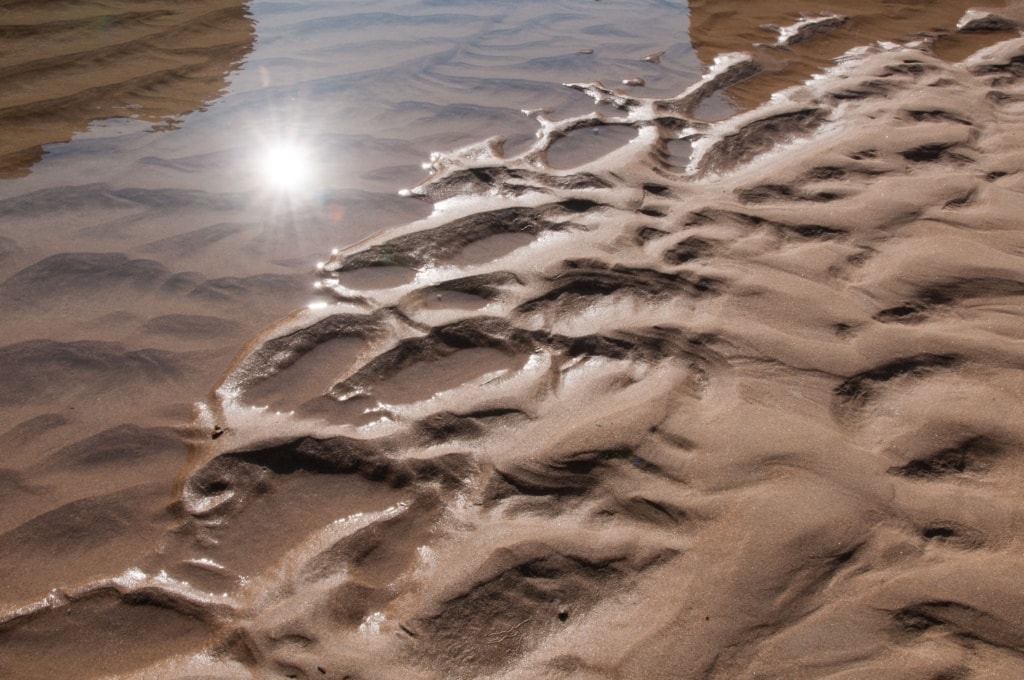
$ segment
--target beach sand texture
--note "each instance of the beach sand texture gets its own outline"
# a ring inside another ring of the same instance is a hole
[[[1018,221],[1024,207],[1024,43],[1012,26],[1022,9],[1012,5],[969,36],[953,29],[968,5],[946,6],[952,17],[909,17],[900,42],[855,41],[858,16],[809,15],[788,45],[753,46],[777,34],[758,26],[798,14],[745,12],[746,3],[691,3],[691,41],[709,67],[678,96],[577,81],[567,89],[593,98],[597,113],[532,113],[539,134],[531,145],[493,138],[430,158],[429,175],[406,199],[432,211],[334,253],[317,268],[318,301],[268,326],[231,359],[243,339],[306,294],[298,271],[211,280],[216,256],[189,277],[179,272],[197,236],[161,244],[148,259],[112,253],[9,249],[18,264],[0,286],[12,339],[0,351],[7,386],[3,391],[0,674],[9,677],[249,678],[1004,678],[1021,676],[1024,659],[1024,596],[1019,588],[1024,379],[1024,233]],[[119,312],[141,327],[110,319],[106,336],[76,340],[74,304],[60,300],[83,280],[114,300],[146,292]],[[589,162],[553,163],[560,142],[595,133],[622,142]],[[785,59],[815,43],[823,72],[810,81]],[[730,97],[750,108],[713,122],[700,115]],[[198,375],[217,386],[191,413]],[[179,351],[137,345],[140,337],[163,338]],[[724,21],[737,44],[714,40]],[[79,372],[76,392],[67,390],[67,366]]]

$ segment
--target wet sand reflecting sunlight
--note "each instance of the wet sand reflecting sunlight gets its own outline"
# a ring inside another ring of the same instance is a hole
[[[0,1],[0,543],[0,678],[573,678],[1003,678],[1021,675],[1024,633],[1019,592],[1022,362],[1022,79],[1024,7],[1017,1],[972,15],[969,1],[780,2],[604,0]]]

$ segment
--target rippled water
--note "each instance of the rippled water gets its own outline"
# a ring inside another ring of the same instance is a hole
[[[209,3],[183,8],[177,3],[148,0],[131,4],[5,3],[0,7],[0,70],[12,83],[0,97],[0,497],[0,602],[6,608],[36,600],[54,588],[72,586],[136,567],[175,521],[176,482],[189,455],[176,430],[256,331],[318,298],[313,286],[315,266],[335,248],[429,214],[428,201],[398,195],[423,179],[430,154],[501,134],[510,152],[527,148],[538,125],[524,110],[560,118],[592,111],[593,100],[561,83],[600,81],[645,96],[671,96],[693,83],[716,56],[777,37],[763,23],[791,24],[802,10],[842,10],[842,4],[580,0],[509,2],[479,0]],[[756,105],[782,86],[805,79],[851,46],[928,31],[947,33],[970,2],[907,2],[866,3],[845,27],[809,46],[759,50],[765,73],[715,96],[697,110],[697,116],[715,120]],[[568,168],[626,143],[633,129],[596,128],[574,132],[552,148],[551,165]],[[975,38],[940,39],[939,52],[953,58],[978,46]],[[509,241],[459,255],[480,264]],[[324,362],[345,362],[351,347],[324,347]],[[676,166],[685,165],[686,144],[670,149]],[[286,384],[269,397],[289,402]],[[86,664],[103,665],[93,651]]]
[[[136,119],[114,118],[91,122],[89,132],[76,132],[72,143],[48,145],[43,159],[31,166],[31,177],[3,187],[6,196],[61,183],[108,182],[112,185],[192,189],[213,193],[241,193],[252,199],[273,192],[257,171],[268,150],[282,143],[306,146],[316,170],[295,199],[312,198],[323,204],[342,192],[377,191],[389,195],[422,179],[420,165],[432,151],[454,147],[500,132],[516,143],[530,138],[535,126],[520,110],[547,108],[566,114],[590,108],[588,99],[559,85],[567,81],[644,77],[648,90],[667,94],[700,73],[687,39],[688,18],[685,3],[528,2],[510,3],[478,2],[252,3],[247,24],[234,29],[255,31],[239,65],[237,50],[215,56],[225,58],[221,92],[185,88],[166,94],[164,119],[156,121],[159,105]],[[364,234],[382,221],[367,210],[348,215],[337,238]],[[128,90],[120,107],[131,113],[136,92]],[[640,61],[645,55],[665,51],[661,65]]]
[[[700,67],[689,45],[687,6],[681,2],[355,2],[211,2],[187,5],[151,0],[140,3],[5,3],[0,14],[0,64],[10,84],[0,96],[0,333],[7,386],[0,426],[13,453],[1,464],[18,473],[55,450],[125,422],[140,426],[174,426],[189,421],[193,405],[255,331],[313,300],[314,265],[334,248],[429,213],[427,202],[399,197],[398,191],[422,181],[429,154],[501,133],[512,148],[530,141],[537,124],[521,110],[547,108],[562,116],[592,108],[589,97],[560,85],[566,81],[644,77],[648,91],[667,93],[697,77]],[[9,517],[7,528],[82,493],[66,483],[33,474],[14,485],[27,502]],[[563,163],[609,148],[593,138],[566,142]],[[125,487],[105,472],[97,475],[95,492]],[[167,459],[158,475],[171,476],[179,460]],[[654,52],[665,52],[660,64],[641,60]]]

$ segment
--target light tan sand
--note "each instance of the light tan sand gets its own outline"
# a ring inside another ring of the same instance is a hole
[[[103,491],[44,515],[25,510],[0,537],[0,568],[19,577],[5,586],[0,628],[0,671],[12,678],[134,673],[131,678],[466,678],[1006,678],[1021,675],[1024,634],[1019,545],[1024,347],[1023,184],[1024,40],[1017,37],[954,63],[935,55],[928,42],[857,49],[823,77],[725,121],[706,125],[690,115],[708,98],[753,82],[767,65],[762,53],[722,57],[703,80],[676,98],[645,99],[587,82],[573,85],[617,110],[553,123],[540,115],[541,140],[521,156],[506,157],[496,141],[435,157],[430,179],[412,192],[436,203],[432,216],[341,251],[323,266],[319,279],[330,303],[299,311],[253,340],[231,365],[187,435],[188,459],[173,499],[144,484]],[[53,346],[39,339],[5,348],[4,370],[26,372],[0,400],[40,414],[4,434],[7,452],[61,425],[44,403],[69,397],[54,386],[68,365],[122,385],[126,399],[200,358],[130,351],[101,343]],[[87,471],[94,482],[125,457],[148,451],[155,476],[181,458],[183,443],[170,428],[125,426],[56,451],[34,467],[8,452],[2,488],[33,502],[32,480]],[[43,288],[99,278],[114,292],[167,275],[150,262],[65,257],[6,280],[7,305]],[[567,132],[609,126],[629,130],[636,140],[589,165],[554,171],[545,161],[548,148]],[[151,333],[212,339],[238,332],[231,319],[179,312],[151,319]],[[60,561],[78,563],[76,586],[61,583]],[[157,545],[146,557],[116,555],[119,536],[134,550]]]
[[[956,25],[975,4],[968,0],[948,0],[910,5],[896,2],[860,3],[854,7],[842,0],[823,0],[812,5],[796,0],[751,3],[740,0],[690,0],[690,35],[693,46],[704,63],[711,63],[718,54],[734,51],[752,52],[764,66],[763,76],[749,79],[730,90],[729,97],[745,108],[764,103],[780,88],[780,84],[795,85],[803,82],[848,50],[877,41],[903,41],[912,36],[935,37],[934,52],[944,59],[958,61],[993,41],[993,36],[1005,39],[1016,37],[1017,30],[1006,26],[1007,30],[957,31]],[[1015,11],[1007,11],[1002,1],[988,5],[1012,22]],[[803,29],[782,35],[781,29],[806,24]],[[803,21],[789,22],[802,17]]]

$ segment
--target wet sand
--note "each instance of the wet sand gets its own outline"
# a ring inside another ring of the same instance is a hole
[[[693,2],[689,35],[706,72],[666,90],[674,52],[633,55],[645,88],[585,80],[569,83],[564,95],[594,99],[521,119],[540,131],[534,143],[486,115],[469,118],[497,137],[431,157],[428,179],[402,198],[380,198],[372,190],[409,174],[399,151],[348,189],[302,205],[217,184],[190,189],[185,174],[208,179],[235,162],[224,155],[142,155],[161,169],[126,188],[115,181],[34,187],[88,166],[89,136],[23,180],[24,192],[0,199],[3,332],[0,440],[0,673],[6,677],[597,678],[997,678],[1019,676],[1024,637],[1018,581],[1022,425],[1022,165],[1024,42],[1011,26],[1023,10],[1013,5],[977,33],[955,30],[968,5],[947,4],[922,15],[884,2],[855,16],[800,15],[776,3],[767,11]],[[174,20],[196,43],[181,51],[230,74],[254,28],[236,7],[208,6],[239,19],[233,36],[211,33],[190,14]],[[185,104],[168,106],[176,90],[162,90],[144,128],[210,106],[220,90],[241,89],[226,109],[259,92],[200,75]],[[172,19],[156,5],[151,18],[117,20],[163,37]],[[310,253],[404,221],[330,255],[309,275]],[[6,155],[12,174],[37,161],[29,141]],[[342,204],[349,213],[385,212],[350,229],[336,215]],[[128,131],[122,148],[154,149],[145,134]],[[389,19],[373,18],[366,39],[389,35]],[[72,132],[96,119],[75,114],[60,124]],[[32,14],[8,23],[57,30]],[[598,22],[590,35],[616,36],[613,25]]]

